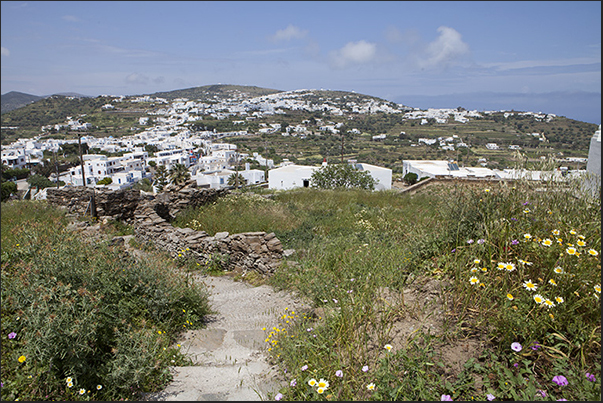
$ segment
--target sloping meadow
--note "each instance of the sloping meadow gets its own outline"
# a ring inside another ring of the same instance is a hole
[[[295,248],[295,264],[283,265],[269,281],[274,287],[298,291],[315,306],[312,312],[283,311],[280,326],[265,330],[267,351],[282,370],[282,380],[287,385],[274,398],[281,400],[537,400],[560,399],[577,400],[600,399],[600,231],[601,219],[600,200],[580,195],[579,185],[519,181],[432,184],[413,196],[394,192],[334,191],[302,189],[274,193],[260,201],[258,194],[237,194],[239,205],[255,200],[253,207],[229,212],[220,225],[220,216],[201,209],[189,217],[196,229],[205,231],[204,220],[210,220],[216,229],[229,225],[233,233],[252,229],[240,226],[249,221],[261,221],[276,234],[286,248]],[[214,212],[234,201],[226,198],[209,207]]]
[[[156,390],[171,379],[169,366],[186,362],[185,357],[169,345],[182,329],[203,327],[203,319],[210,311],[206,289],[192,283],[175,271],[173,261],[157,256],[135,260],[102,240],[94,244],[86,242],[67,227],[67,221],[63,212],[42,202],[18,201],[2,204],[2,373],[2,400],[105,400],[136,399],[140,392]]]

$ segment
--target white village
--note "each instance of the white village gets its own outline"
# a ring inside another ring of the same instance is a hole
[[[149,127],[132,135],[115,138],[111,136],[98,138],[85,133],[93,126],[86,122],[86,116],[68,117],[64,124],[41,127],[41,135],[30,139],[23,138],[2,148],[2,163],[10,168],[29,168],[42,163],[44,151],[58,153],[63,143],[86,144],[89,148],[123,155],[82,154],[82,164],[59,174],[58,180],[69,186],[100,187],[113,190],[125,189],[144,179],[150,180],[157,192],[151,168],[162,166],[168,170],[177,164],[185,165],[197,187],[218,189],[230,186],[228,179],[234,174],[240,175],[247,185],[262,185],[271,189],[280,190],[311,186],[312,173],[322,166],[300,166],[285,159],[278,165],[256,152],[250,154],[239,152],[236,145],[224,141],[231,136],[279,133],[282,125],[261,123],[257,133],[249,133],[245,130],[225,132],[191,130],[189,124],[210,116],[219,120],[229,118],[236,125],[273,115],[285,114],[287,110],[322,111],[323,116],[361,114],[380,112],[402,114],[404,119],[417,120],[423,126],[430,118],[440,124],[452,120],[462,123],[495,112],[491,111],[478,112],[461,109],[432,109],[422,110],[388,102],[379,102],[373,99],[361,104],[354,101],[335,104],[331,102],[311,102],[307,99],[315,94],[310,90],[296,90],[244,99],[236,96],[213,103],[197,102],[182,98],[169,102],[165,98],[145,96],[129,97],[104,95],[108,101],[101,109],[111,111],[122,103],[152,102],[157,107],[139,119],[139,124]],[[588,159],[579,159],[587,164],[587,169],[569,171],[565,166],[551,172],[488,168],[486,159],[481,159],[479,167],[463,167],[451,160],[403,160],[403,174],[414,173],[420,178],[495,179],[518,179],[541,180],[553,177],[561,179],[581,176],[588,171],[597,175],[600,184],[600,153],[601,125],[591,139]],[[369,173],[376,181],[375,191],[392,189],[392,170],[354,160],[348,160],[355,168]],[[456,135],[431,139],[420,137],[413,147],[436,145],[443,150],[453,150],[469,146]],[[59,130],[66,127],[79,133],[77,140],[44,139],[50,130]],[[304,138],[309,134],[307,120],[301,124],[288,126],[280,135]],[[325,134],[338,135],[342,124],[316,118],[319,131]],[[514,114],[528,115],[539,121],[550,121],[556,115],[530,112],[504,112],[505,118]],[[42,190],[28,197],[44,200],[46,191]],[[157,150],[151,158],[145,148],[146,144],[155,146]],[[264,169],[250,169],[249,159],[255,161]],[[494,150],[500,147],[495,143],[487,143],[486,148]],[[541,141],[547,141],[542,133],[531,133]],[[375,141],[386,139],[386,134],[372,136]],[[509,150],[520,150],[519,145],[509,145]],[[109,184],[99,184],[104,178],[110,178]],[[352,128],[348,131],[358,135],[358,129]],[[56,182],[58,177],[54,174],[49,178]]]

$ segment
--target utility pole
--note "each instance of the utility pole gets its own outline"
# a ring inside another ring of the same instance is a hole
[[[59,175],[58,162],[57,157],[56,150],[53,150],[53,154],[55,162],[55,168],[57,183],[57,189],[59,189]]]
[[[78,143],[80,159],[82,174],[83,186],[86,187],[84,165],[81,146],[81,133],[78,133]],[[92,217],[96,217],[95,193],[95,190],[93,186],[93,191],[90,203],[90,207],[91,215]]]
[[[343,164],[344,160],[344,133],[342,130],[341,143],[341,161]]]

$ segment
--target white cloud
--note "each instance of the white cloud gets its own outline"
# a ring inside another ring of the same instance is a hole
[[[149,78],[146,76],[142,74],[136,73],[132,73],[125,78],[126,83],[129,84],[141,84],[145,85],[149,83]]]
[[[82,21],[77,17],[72,15],[66,15],[62,17],[63,20],[71,22],[78,22]]]
[[[353,64],[362,64],[374,60],[376,53],[376,45],[372,43],[361,40],[357,42],[350,42],[340,49],[335,51],[330,51],[330,59],[332,67],[343,68]]]
[[[461,34],[452,28],[441,26],[437,29],[439,36],[433,42],[429,43],[422,53],[418,58],[418,63],[421,68],[443,68],[447,67],[466,55],[470,53],[469,45],[462,41]]]
[[[291,24],[289,24],[286,28],[282,30],[278,30],[271,38],[274,42],[283,41],[287,41],[293,39],[302,39],[307,35],[308,31],[302,30],[298,27]]]
[[[10,52],[7,48],[3,47],[1,47],[1,56],[10,56]]]

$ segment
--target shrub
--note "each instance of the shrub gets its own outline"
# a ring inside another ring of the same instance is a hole
[[[406,174],[403,179],[408,185],[412,185],[418,182],[418,175],[415,173],[410,172]]]
[[[137,260],[123,255],[106,241],[91,246],[66,229],[64,214],[42,202],[20,201],[6,204],[2,210],[2,379],[4,386],[1,390],[3,400],[76,400],[84,398],[107,400],[130,399],[139,392],[155,390],[170,379],[169,367],[172,359],[181,363],[186,361],[182,355],[167,347],[184,328],[202,328],[204,316],[210,313],[206,289],[196,283],[190,283],[185,275],[174,271],[171,259],[156,256]],[[80,397],[73,388],[91,391]],[[73,387],[66,384],[68,376],[73,381]]]
[[[312,187],[323,189],[341,189],[358,188],[366,190],[373,190],[375,185],[376,181],[367,171],[361,171],[350,164],[329,164],[320,168],[312,173],[311,179]]]

